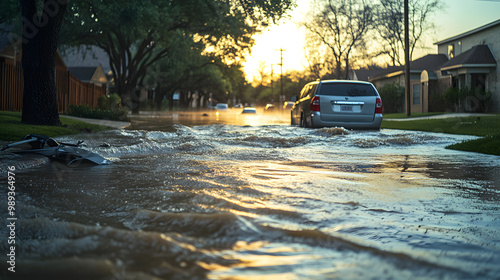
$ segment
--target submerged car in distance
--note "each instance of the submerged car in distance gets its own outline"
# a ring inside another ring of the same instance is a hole
[[[228,110],[228,104],[224,103],[218,103],[217,105],[216,103],[215,109],[220,111],[224,111]]]
[[[382,112],[383,107],[381,98],[375,87],[371,83],[367,82],[347,80],[325,80],[323,81],[317,81],[306,84],[301,91],[297,101],[293,106],[291,112],[291,124],[314,128],[321,127],[343,127],[349,129],[372,129],[376,130],[380,129],[383,117]]]
[[[242,112],[242,114],[256,114],[256,108],[252,107],[245,107]]]

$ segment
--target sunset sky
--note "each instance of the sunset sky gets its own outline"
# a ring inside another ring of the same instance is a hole
[[[280,72],[280,53],[279,48],[287,50],[283,52],[283,69],[284,73],[290,70],[301,70],[307,65],[303,55],[304,41],[304,35],[302,29],[296,24],[303,19],[303,15],[307,12],[310,1],[306,0],[297,0],[298,7],[290,13],[290,18],[283,20],[281,24],[273,26],[256,37],[256,45],[253,47],[251,56],[247,57],[247,61],[244,65],[248,80],[251,81],[257,76],[257,71],[260,65],[266,65],[264,69],[267,73],[271,73],[272,67],[275,77],[278,77]],[[444,11],[439,11],[432,19],[435,23],[437,27],[434,34],[429,34],[428,38],[425,44],[427,50],[415,54],[413,58],[415,59],[427,53],[436,53],[437,49],[433,44],[434,42],[448,38],[470,30],[491,22],[500,19],[500,0],[442,0],[445,7]]]

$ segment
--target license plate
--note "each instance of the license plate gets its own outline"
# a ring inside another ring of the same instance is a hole
[[[341,105],[340,109],[341,109],[342,112],[353,112],[353,106],[351,105]]]

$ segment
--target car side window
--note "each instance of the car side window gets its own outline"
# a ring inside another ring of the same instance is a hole
[[[313,84],[315,85],[312,85],[309,92],[309,96],[311,96],[311,98],[314,94],[316,90],[317,86],[317,84]]]
[[[308,94],[309,93],[310,85],[306,85],[302,90],[300,95],[300,99],[301,99],[305,98]]]

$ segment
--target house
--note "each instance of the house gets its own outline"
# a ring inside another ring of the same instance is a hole
[[[436,42],[438,54],[430,54],[410,62],[410,99],[412,112],[443,111],[443,94],[451,87],[461,89],[480,89],[474,96],[469,96],[458,110],[475,111],[481,102],[489,104],[484,110],[491,112],[500,112],[500,67],[498,67],[500,56],[500,19],[488,24],[441,41]],[[351,76],[352,79],[366,80],[372,82],[378,89],[389,83],[397,83],[404,87],[405,73],[404,66],[385,68],[383,72],[379,69],[355,70]],[[483,92],[492,92],[491,97]]]
[[[111,86],[111,69],[109,65],[109,58],[103,50],[94,46],[90,46],[88,47],[77,47],[63,48],[62,56],[71,74],[84,82],[90,83],[101,86],[107,89],[108,94]]]
[[[488,111],[495,112],[500,112],[500,67],[498,67],[500,56],[500,19],[477,28],[435,43],[438,49],[438,53],[447,55],[450,61],[441,66],[441,71],[445,71],[451,75],[451,80],[452,86],[460,89],[465,88],[478,88],[492,93],[489,103]],[[478,95],[471,98],[481,100],[483,96]],[[474,103],[475,99],[470,101]]]
[[[433,79],[437,75],[436,72],[448,59],[445,55],[437,54],[430,54],[415,60],[410,63],[410,92],[411,112],[428,112],[431,105],[429,105],[429,100],[434,98],[429,96],[429,92],[426,88],[426,82],[422,80],[423,73],[433,73],[429,76]],[[404,87],[405,83],[405,66],[391,66],[382,71],[374,72],[374,75],[368,77],[368,81],[372,82],[378,90],[385,85],[388,84],[396,83]],[[446,89],[452,84],[448,83],[445,87]],[[428,74],[423,74],[428,76]]]
[[[68,67],[68,69],[71,73],[74,76],[84,82],[90,83],[101,86],[107,86],[108,80],[108,79],[100,63],[97,67],[93,66],[84,67],[86,66],[78,67]]]

